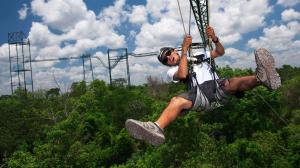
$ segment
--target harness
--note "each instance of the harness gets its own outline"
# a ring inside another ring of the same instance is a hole
[[[188,70],[188,81],[187,79],[189,89],[197,90],[196,91],[196,99],[193,106],[193,109],[198,111],[204,109],[200,108],[202,107],[201,105],[205,104],[205,109],[203,110],[211,109],[215,108],[216,107],[220,107],[221,105],[219,100],[222,100],[222,98],[227,97],[224,93],[220,93],[219,89],[217,89],[219,85],[215,75],[215,70],[216,70],[214,61],[211,57],[209,58],[203,59],[204,57],[201,58],[197,62],[197,64],[200,64],[206,62],[210,65],[211,71],[212,74],[213,72],[213,82],[209,81],[210,83],[205,85],[205,81],[203,84],[199,84],[196,77],[196,72],[194,72],[194,68],[195,64],[194,62],[189,63]],[[209,25],[209,8],[208,1],[206,1],[207,9],[204,14],[205,14],[205,17],[201,15],[197,17],[198,21],[197,24],[199,29],[203,30],[204,28],[205,27]],[[204,43],[204,50],[206,54],[206,50],[207,46],[209,47],[210,51],[213,49],[211,43],[212,45],[212,41],[210,37],[205,37],[204,32],[200,33]],[[191,16],[192,10],[193,8],[194,15],[196,20],[196,18],[195,9],[191,6],[194,4],[191,0],[190,2],[189,23],[189,30],[188,34],[190,34],[191,22]],[[186,31],[182,14],[180,5],[179,0],[177,0],[178,8],[180,13],[181,19],[182,24],[185,35],[187,35],[187,31]],[[199,13],[202,9],[199,1],[197,1],[197,9]],[[204,87],[207,86],[213,86],[213,90],[212,93],[209,93],[206,91],[211,90]],[[189,50],[189,57],[191,58],[192,55],[191,48]],[[196,100],[202,97],[206,97],[208,99],[202,100],[204,99],[198,100]],[[206,23],[207,21],[207,25],[203,23],[204,19]],[[201,96],[200,94],[204,94],[206,96]]]
[[[216,79],[215,70],[215,65],[214,61],[210,58],[204,58],[205,56],[204,54],[200,54],[202,55],[192,56],[190,55],[189,67],[188,82],[187,80],[189,89],[190,90],[196,91],[196,97],[194,102],[193,109],[197,111],[206,110],[211,110],[218,107],[223,106],[221,105],[225,103],[224,98],[227,98],[227,95],[223,92],[216,88],[221,87],[225,84]],[[194,70],[194,66],[204,63],[208,63],[210,66],[210,70],[213,75],[213,80],[209,81],[205,81],[204,83],[200,84],[199,83],[196,76],[197,75],[195,71]]]

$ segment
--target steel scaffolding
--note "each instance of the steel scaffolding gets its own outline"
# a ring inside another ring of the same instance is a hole
[[[43,59],[35,60],[31,60],[32,63],[38,62],[57,61],[70,60],[79,59],[77,60],[81,59],[82,63],[83,81],[86,81],[86,77],[88,72],[89,72],[91,76],[91,80],[94,81],[94,74],[92,60],[91,61],[92,57],[91,54],[84,54],[78,57],[66,57],[51,59]],[[90,64],[88,65],[86,67],[86,64]]]
[[[209,11],[208,0],[190,0],[190,4],[193,11],[193,12],[198,29],[205,49],[208,45],[208,37],[206,36],[205,29],[209,24]]]
[[[118,49],[109,49],[107,50],[108,56],[108,67],[109,71],[110,83],[111,87],[114,84],[120,84],[127,83],[128,86],[132,85],[131,84],[130,79],[130,75],[128,57],[128,52],[127,48],[120,48]],[[120,78],[120,76],[116,78],[112,78],[112,74],[113,69],[117,66],[119,62],[123,62],[126,61],[126,76],[128,77],[121,76]]]
[[[12,32],[8,34],[9,58],[10,65],[10,69],[11,91],[12,95],[16,89],[24,89],[26,93],[29,89],[34,92],[33,86],[32,71],[32,63],[31,58],[30,43],[29,39],[26,39],[23,32]]]

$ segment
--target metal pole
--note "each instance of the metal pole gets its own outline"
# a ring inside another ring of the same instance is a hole
[[[109,49],[107,50],[108,54],[108,58],[109,70],[110,84],[112,87],[112,78],[111,75],[112,77],[111,72],[110,57],[109,52],[110,50]]]
[[[83,71],[83,81],[85,81],[85,68],[84,55],[82,55],[82,59]]]
[[[31,78],[32,92],[34,91],[33,83],[32,72],[32,66],[31,53],[30,46],[30,42],[28,39],[29,51],[29,56],[30,64]]]
[[[20,77],[20,73],[19,64],[19,60],[18,53],[17,42],[16,45],[16,49],[17,63],[17,70],[18,78],[19,90],[21,88]]]
[[[21,45],[22,43],[22,50],[23,64],[23,77],[24,81],[25,93],[27,92],[26,81],[26,73],[25,64],[24,49],[24,44],[22,41]]]
[[[12,68],[11,64],[12,66],[11,55],[10,49],[10,45],[8,42],[9,50],[9,58],[10,66],[10,70],[11,84],[11,94],[13,94],[13,87],[12,74]],[[8,34],[8,36],[9,36],[9,35]]]
[[[92,63],[91,59],[91,55],[89,55],[90,65],[90,69],[92,73],[92,79],[94,82],[94,76]]]
[[[130,86],[131,86],[130,77],[129,66],[128,57],[128,53],[127,48],[125,49],[126,53],[126,58],[127,70],[128,84]]]

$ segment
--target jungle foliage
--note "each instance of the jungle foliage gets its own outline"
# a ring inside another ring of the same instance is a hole
[[[156,119],[172,97],[177,95],[186,89],[185,84],[164,83],[160,80],[152,77],[148,77],[148,83],[143,86],[134,86],[128,87],[118,86],[110,87],[102,81],[97,80],[88,85],[83,82],[73,84],[69,93],[60,93],[59,88],[31,93],[24,93],[21,89],[11,96],[1,96],[0,101],[0,167],[11,167],[15,168],[22,167],[38,168],[55,167],[113,167],[117,168],[134,167],[230,167],[245,167],[249,168],[260,167],[298,167],[300,162],[300,69],[286,65],[278,70],[281,76],[283,85],[279,90],[271,92],[262,86],[247,92],[242,99],[232,98],[228,105],[209,112],[190,112],[184,116],[180,117],[173,123],[165,129],[166,143],[157,148],[146,143],[131,138],[124,128],[125,119],[132,118],[146,121]],[[232,77],[253,74],[252,70],[231,69],[227,67],[217,69],[222,76]]]

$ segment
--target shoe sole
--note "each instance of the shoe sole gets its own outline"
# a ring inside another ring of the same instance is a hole
[[[144,140],[151,144],[155,146],[158,146],[165,142],[164,141],[165,139],[156,135],[151,132],[150,132],[134,120],[130,119],[128,119],[125,123],[125,127],[132,137],[133,136],[135,139]]]
[[[257,64],[259,64],[264,69],[267,74],[267,80],[269,81],[270,85],[270,89],[274,90],[278,89],[281,85],[281,81],[279,75],[276,70],[275,67],[275,62],[273,56],[265,49],[259,49],[255,51],[255,57]]]

